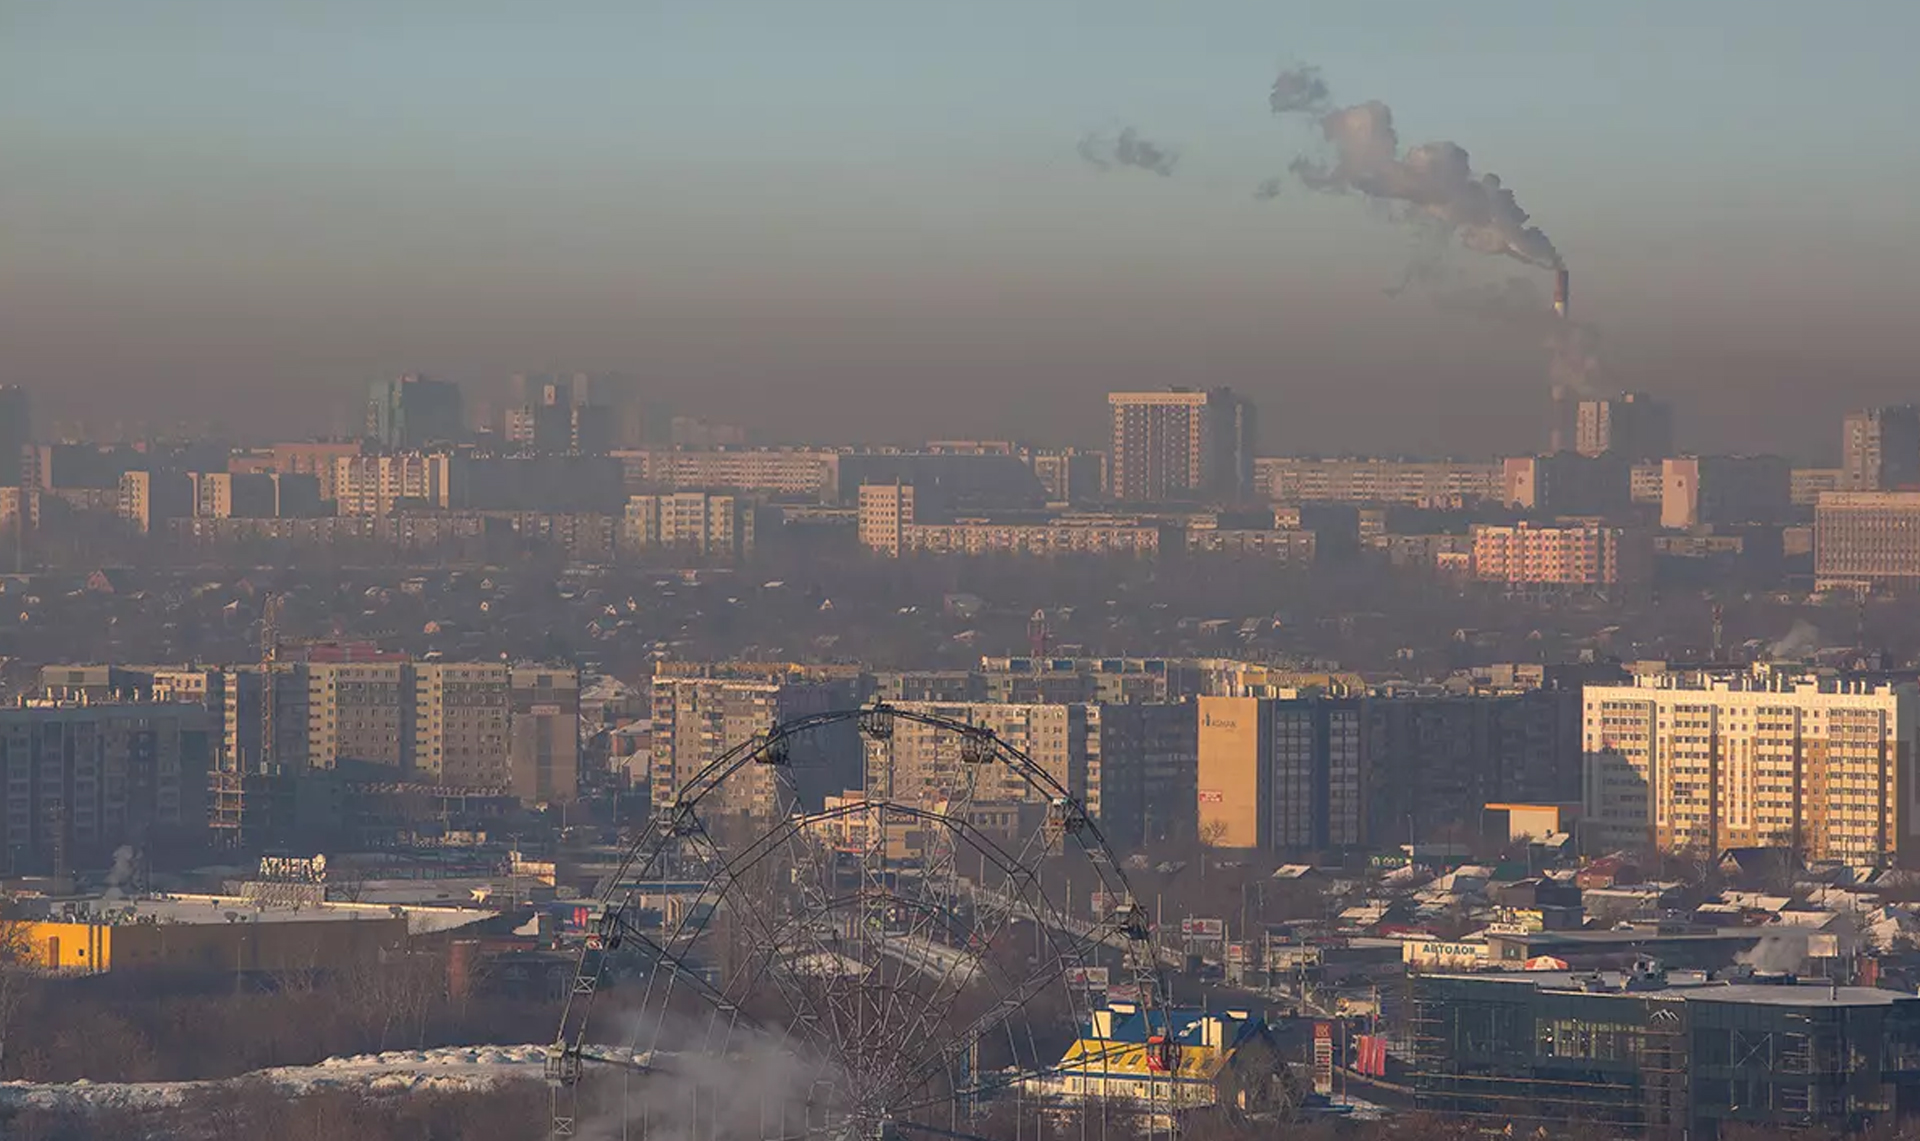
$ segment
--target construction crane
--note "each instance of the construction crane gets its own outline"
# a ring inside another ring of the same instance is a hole
[[[269,592],[263,602],[260,635],[260,649],[261,693],[259,771],[269,771],[276,754],[276,667],[280,650],[279,625],[283,603],[281,594]]]

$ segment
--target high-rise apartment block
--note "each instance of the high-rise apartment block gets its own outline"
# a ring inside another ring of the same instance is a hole
[[[605,387],[584,374],[558,377],[519,374],[512,378],[511,396],[499,426],[503,440],[515,448],[541,452],[599,453],[607,451],[616,441],[621,425],[619,414],[599,390]]]
[[[1661,459],[1673,453],[1674,445],[1672,406],[1645,393],[1624,393],[1614,397],[1582,399],[1576,403],[1573,450],[1587,456],[1608,455],[1628,461]]]
[[[731,749],[748,744],[777,724],[805,715],[858,707],[865,697],[863,677],[858,669],[746,663],[715,665],[684,663],[656,674],[652,687],[652,790],[656,811],[668,811],[684,784]],[[777,818],[797,803],[818,809],[826,797],[857,786],[863,761],[856,725],[846,722],[798,736],[784,765],[753,764],[737,773],[706,806],[719,813],[763,819]]]
[[[1626,510],[1632,502],[1632,465],[1613,456],[1586,457],[1572,452],[1559,452],[1539,456],[1506,458],[1502,464],[1503,478],[1502,503],[1524,511],[1562,515],[1612,515]]]
[[[1472,575],[1480,581],[1527,587],[1586,589],[1642,584],[1652,579],[1652,544],[1649,536],[1637,530],[1586,522],[1544,527],[1524,522],[1512,525],[1475,525],[1472,530]]]
[[[206,837],[208,773],[211,765],[213,735],[204,705],[127,700],[73,702],[42,700],[0,709],[0,839],[15,870],[101,862],[121,844],[203,843]]]
[[[1591,851],[1653,847],[1713,855],[1728,847],[1759,846],[1791,849],[1806,858],[1868,864],[1913,853],[1915,833],[1913,754],[1916,692],[1912,684],[1780,671],[1758,666],[1753,673],[1664,673],[1639,676],[1631,684],[1587,687],[1584,693],[1585,800],[1582,824],[1583,844]]]
[[[1785,458],[1775,456],[1670,456],[1662,464],[1661,525],[1669,529],[1689,529],[1704,526],[1739,524],[1771,524],[1784,522],[1792,506],[1791,466]]]
[[[749,501],[732,495],[692,491],[653,495],[632,496],[627,499],[621,539],[624,549],[635,552],[664,548],[711,556],[742,557],[753,553],[756,510]]]
[[[462,495],[456,484],[462,469],[457,456],[404,452],[391,454],[344,455],[335,458],[333,488],[339,516],[387,516],[408,505],[429,509],[444,509],[454,505]]]
[[[1920,586],[1920,491],[1831,492],[1820,496],[1815,510],[1814,551],[1816,588],[1911,590]]]
[[[0,486],[21,486],[25,481],[27,469],[31,461],[29,450],[33,442],[30,399],[26,389],[13,385],[0,386]]]
[[[370,386],[365,427],[366,438],[386,449],[403,451],[459,442],[467,436],[461,392],[456,383],[407,374],[391,381],[376,382]]]
[[[1008,765],[970,760],[965,739],[958,733],[904,718],[898,719],[891,739],[866,741],[865,791],[932,812],[948,802],[964,800],[976,804],[1010,804],[1024,801],[1045,802],[1048,798]],[[1022,753],[1085,806],[1091,816],[1099,817],[1099,707],[1082,704],[923,703],[905,702],[896,708],[979,726]]]
[[[238,774],[297,773],[311,769],[338,770],[358,778],[418,782],[451,788],[513,793],[527,801],[568,801],[578,794],[579,677],[576,669],[494,662],[416,662],[403,655],[360,646],[314,645],[263,670],[258,663],[218,667],[49,666],[42,671],[42,685],[50,696],[108,700],[125,693],[193,703],[208,711],[215,767]]]
[[[271,472],[195,472],[188,475],[194,494],[193,518],[245,519],[304,518],[318,514],[321,499],[318,480],[314,475]]]
[[[1197,774],[1198,836],[1211,846],[1279,851],[1315,852],[1363,844],[1366,835],[1364,709],[1359,699],[1274,700],[1232,697],[1199,698]]]
[[[1201,697],[1199,707],[1196,804],[1200,839],[1218,846],[1307,853],[1396,841],[1471,837],[1485,804],[1507,801],[1562,803],[1578,800],[1581,778],[1579,688],[1556,685],[1534,689],[1435,695],[1407,695],[1390,692],[1280,697]]]
[[[1844,491],[1885,491],[1920,488],[1920,406],[1905,404],[1849,412],[1843,420],[1842,467]]]
[[[521,801],[531,804],[571,801],[578,793],[581,702],[580,676],[578,670],[519,665],[509,672],[509,756],[512,791]]]
[[[142,534],[164,531],[169,521],[193,517],[195,504],[195,489],[190,477],[184,472],[164,470],[134,470],[120,476],[118,511],[123,521]]]
[[[1176,389],[1159,392],[1110,392],[1111,433],[1109,456],[1110,496],[1126,502],[1196,499],[1236,500],[1250,495],[1253,485],[1253,463],[1257,440],[1255,412],[1252,402],[1224,387],[1206,390]]]

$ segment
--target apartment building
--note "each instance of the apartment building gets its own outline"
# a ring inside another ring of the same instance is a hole
[[[892,559],[917,554],[948,555],[1014,555],[1044,557],[1067,555],[1112,555],[1151,556],[1160,552],[1162,528],[1126,517],[1062,516],[1047,522],[1002,522],[979,520],[935,523],[919,522],[918,515],[925,507],[924,499],[911,484],[862,484],[859,495],[858,533],[864,548]]]
[[[164,530],[171,520],[191,517],[194,512],[194,487],[187,474],[178,471],[132,470],[119,476],[118,511],[121,519],[142,535]]]
[[[1256,490],[1266,498],[1287,503],[1340,502],[1407,505],[1425,507],[1459,507],[1501,499],[1503,468],[1498,462],[1412,461],[1373,458],[1321,459],[1294,457],[1261,457],[1254,462]]]
[[[1810,507],[1816,505],[1821,495],[1830,492],[1846,490],[1846,471],[1841,468],[1796,468],[1791,469],[1789,477],[1789,495],[1791,503],[1798,507]]]
[[[1254,407],[1250,401],[1227,388],[1200,390],[1178,388],[1155,392],[1113,392],[1108,397],[1110,414],[1109,489],[1112,497],[1127,503],[1176,499],[1240,499],[1252,493],[1254,456],[1257,440]]]
[[[452,455],[408,452],[392,454],[344,455],[334,457],[333,490],[339,516],[387,516],[406,505],[442,509],[457,506],[455,459]]]
[[[1894,491],[1920,487],[1920,406],[1906,404],[1865,409],[1848,413],[1843,420],[1842,489],[1855,492]]]
[[[682,490],[727,491],[830,501],[838,498],[840,452],[828,449],[784,448],[698,449],[648,448],[615,451],[612,455],[622,464],[625,489],[631,494]]]
[[[37,700],[0,709],[0,840],[16,872],[101,861],[121,844],[202,843],[206,840],[208,773],[212,763],[213,731],[204,705],[132,700],[85,702]]]
[[[470,790],[513,793],[529,803],[567,801],[579,794],[579,674],[571,668],[486,662],[420,662],[369,648],[325,645],[304,648],[298,660],[278,660],[264,674],[258,662],[227,666],[49,666],[42,671],[42,690],[51,696],[100,702],[126,696],[196,704],[207,712],[214,768],[239,774],[292,773],[321,769]],[[272,743],[266,740],[270,684]]]
[[[541,666],[516,666],[510,671],[509,710],[509,755],[512,792],[525,804],[564,802],[576,798],[579,794],[581,690],[580,674],[576,669]]]
[[[1675,444],[1672,406],[1645,393],[1623,393],[1612,397],[1580,399],[1574,409],[1575,428],[1573,450],[1584,456],[1610,455],[1631,461],[1664,458],[1672,453]]]
[[[747,744],[776,725],[809,714],[857,708],[867,695],[860,670],[777,663],[664,663],[652,686],[652,788],[656,811],[669,811],[681,789],[697,774],[732,749]],[[850,721],[806,733],[791,742],[786,765],[750,764],[731,777],[709,805],[714,812],[763,819],[778,817],[797,803],[817,810],[828,796],[858,785],[864,762],[857,727]]]
[[[1500,502],[1520,510],[1567,515],[1611,515],[1626,510],[1633,500],[1632,465],[1615,455],[1584,456],[1574,452],[1560,452],[1537,456],[1510,457],[1503,461],[1503,488]]]
[[[509,737],[511,670],[504,662],[480,663],[424,663],[412,666],[413,704],[411,735],[414,778],[457,787],[505,788],[512,782]]]
[[[1650,537],[1636,530],[1588,522],[1546,527],[1525,522],[1512,525],[1475,525],[1472,530],[1472,574],[1477,580],[1511,586],[1585,589],[1640,584],[1650,580],[1652,573],[1652,546]]]
[[[1820,496],[1815,510],[1814,549],[1816,589],[1913,589],[1920,586],[1920,491],[1831,492]]]
[[[865,741],[865,792],[929,811],[949,802],[1007,804],[1050,800],[1044,790],[1033,787],[1011,764],[983,762],[984,754],[970,754],[963,735],[904,718],[898,719],[891,739]],[[988,702],[962,704],[901,702],[895,708],[982,727],[1028,758],[1098,818],[1100,802],[1098,783],[1100,737],[1098,707],[1085,704],[1007,704]]]
[[[1580,704],[1576,688],[1545,688],[1468,694],[1374,692],[1338,696],[1200,697],[1197,758],[1197,814],[1200,838],[1219,846],[1308,854],[1401,839],[1460,839],[1474,831],[1484,804],[1508,801],[1563,803],[1577,799],[1581,789]]]
[[[622,547],[635,553],[662,548],[713,556],[742,557],[751,554],[754,546],[755,514],[751,503],[733,495],[690,491],[628,497],[622,527]]]
[[[1212,846],[1272,851],[1315,852],[1362,845],[1366,837],[1363,793],[1367,777],[1364,747],[1364,708],[1358,699],[1285,700],[1242,697],[1201,697],[1198,702],[1196,795],[1199,839]]]
[[[1791,507],[1791,467],[1782,457],[1729,455],[1672,457],[1664,460],[1661,505],[1661,526],[1671,529],[1688,529],[1703,526],[1756,523],[1767,524],[1784,522]]]
[[[1631,684],[1591,686],[1585,689],[1583,719],[1584,782],[1583,845],[1590,851],[1648,847],[1711,854],[1732,846],[1788,847],[1808,858],[1874,863],[1915,852],[1912,756],[1916,692],[1912,684],[1757,667],[1750,673],[1667,672],[1637,676]]]

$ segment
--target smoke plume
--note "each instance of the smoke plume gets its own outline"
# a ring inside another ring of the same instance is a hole
[[[1757,941],[1753,948],[1736,954],[1734,962],[1752,967],[1760,971],[1798,973],[1808,959],[1808,940],[1805,932],[1790,931],[1777,934],[1768,934]]]
[[[1083,136],[1076,148],[1081,158],[1096,169],[1105,171],[1129,167],[1148,171],[1164,177],[1172,175],[1178,160],[1178,155],[1168,148],[1145,138],[1135,128],[1127,127],[1112,136],[1092,132]]]
[[[1437,222],[1470,250],[1509,257],[1541,268],[1558,269],[1564,264],[1557,250],[1495,173],[1474,171],[1467,150],[1449,140],[1422,144],[1402,152],[1391,109],[1380,100],[1327,110],[1330,91],[1316,68],[1302,67],[1284,71],[1275,79],[1269,102],[1275,114],[1312,114],[1333,154],[1331,160],[1297,157],[1288,168],[1308,189],[1337,194],[1353,193],[1396,207],[1403,218]],[[1256,191],[1256,197],[1270,197],[1271,180]]]
[[[1796,620],[1786,635],[1771,644],[1769,648],[1769,657],[1779,660],[1794,660],[1816,648],[1820,635],[1818,628],[1803,620]]]
[[[124,898],[126,886],[131,882],[134,874],[135,851],[130,845],[122,845],[113,852],[113,864],[106,877],[103,898],[110,900],[119,900]]]

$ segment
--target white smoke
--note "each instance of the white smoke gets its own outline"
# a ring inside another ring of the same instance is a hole
[[[1769,657],[1778,660],[1796,660],[1817,647],[1820,636],[1819,630],[1808,621],[1796,620],[1786,635],[1772,643],[1769,649]]]
[[[1806,932],[1794,931],[1785,933],[1764,935],[1751,949],[1737,953],[1735,963],[1753,967],[1756,971],[1798,973],[1808,959],[1808,940]]]
[[[709,1141],[717,1137],[772,1137],[811,1134],[824,1120],[830,1107],[816,1103],[816,1090],[829,1088],[827,1066],[800,1040],[782,1041],[774,1035],[742,1024],[729,1025],[724,1015],[714,1022],[673,1016],[633,1022],[634,1058],[652,1068],[653,1073],[634,1075],[624,1086],[624,1097],[581,1123],[581,1136],[592,1141],[609,1141],[641,1132],[652,1141]]]
[[[1083,136],[1076,148],[1081,158],[1096,169],[1106,171],[1118,168],[1134,168],[1148,171],[1164,177],[1172,175],[1178,161],[1178,155],[1167,147],[1145,138],[1134,127],[1125,127],[1112,137],[1095,132]]]
[[[113,864],[106,877],[103,898],[109,900],[120,900],[125,898],[125,887],[133,880],[134,872],[135,850],[129,845],[122,845],[113,852]]]
[[[1288,168],[1307,188],[1330,193],[1355,193],[1398,208],[1400,218],[1436,222],[1473,251],[1510,257],[1541,268],[1558,269],[1564,264],[1557,250],[1495,173],[1474,171],[1467,150],[1450,140],[1421,144],[1402,152],[1390,107],[1377,100],[1329,110],[1330,90],[1316,68],[1298,67],[1281,71],[1268,98],[1273,113],[1313,115],[1333,153],[1331,161],[1299,157]],[[1256,197],[1269,198],[1279,194],[1279,180],[1269,180],[1256,189]]]

